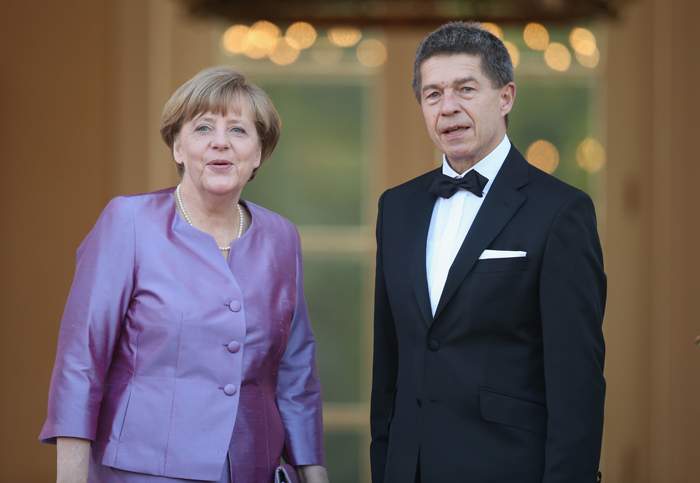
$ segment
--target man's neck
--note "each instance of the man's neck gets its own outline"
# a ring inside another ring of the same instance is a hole
[[[479,154],[468,159],[460,160],[451,160],[445,154],[445,159],[452,170],[461,175],[470,169],[493,153],[503,141],[506,136],[505,132],[496,137],[496,141],[488,148],[479,153]]]

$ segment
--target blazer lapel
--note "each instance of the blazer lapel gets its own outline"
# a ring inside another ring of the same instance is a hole
[[[412,279],[413,287],[417,302],[419,306],[422,317],[427,326],[431,326],[433,319],[428,290],[426,266],[426,252],[427,238],[436,197],[427,191],[435,175],[439,174],[442,170],[438,169],[426,176],[424,185],[418,190],[413,200],[413,206],[416,223],[414,234],[412,255],[410,258],[413,264],[412,271]]]
[[[450,269],[435,315],[436,320],[449,302],[466,276],[471,270],[481,253],[500,232],[517,211],[527,198],[518,189],[527,183],[527,162],[513,145],[501,169],[487,195]]]

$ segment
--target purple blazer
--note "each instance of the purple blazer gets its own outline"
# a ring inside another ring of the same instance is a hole
[[[96,460],[114,468],[153,475],[201,480],[218,480],[229,451],[234,476],[240,481],[270,482],[281,455],[292,465],[323,464],[321,398],[315,363],[315,345],[304,300],[300,239],[294,226],[281,216],[247,201],[253,222],[246,233],[233,244],[229,262],[222,257],[213,238],[191,226],[176,212],[172,188],[152,193],[116,198],[109,203],[77,251],[77,268],[62,320],[49,395],[48,414],[39,438],[48,443],[60,436],[90,439]]]

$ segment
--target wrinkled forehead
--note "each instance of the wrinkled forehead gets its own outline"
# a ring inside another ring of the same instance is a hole
[[[486,76],[482,68],[482,60],[481,56],[477,54],[461,53],[439,53],[428,58],[423,61],[420,67],[422,76],[433,75],[441,76],[448,75],[463,75],[466,73],[473,75]]]

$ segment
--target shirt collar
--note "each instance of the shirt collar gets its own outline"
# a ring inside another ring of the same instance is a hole
[[[511,144],[506,133],[498,146],[487,155],[468,170],[461,174],[452,169],[447,160],[446,156],[443,153],[442,173],[453,178],[461,178],[474,168],[480,174],[484,176],[489,180],[484,190],[484,194],[488,191],[506,158],[511,148]]]

